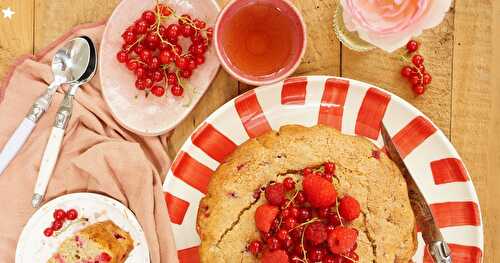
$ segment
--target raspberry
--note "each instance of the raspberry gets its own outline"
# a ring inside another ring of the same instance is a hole
[[[269,232],[274,220],[279,212],[279,208],[268,204],[265,204],[260,206],[256,209],[255,216],[255,220],[256,226],[260,231],[265,232]]]
[[[347,195],[340,199],[339,206],[339,213],[341,217],[348,221],[351,221],[357,218],[360,214],[360,206],[357,200],[354,198],[350,196]]]
[[[304,234],[304,237],[308,240],[314,245],[318,245],[323,242],[327,239],[327,232],[326,228],[324,224],[320,222],[314,222],[306,227]]]
[[[336,202],[337,194],[333,185],[333,184],[326,179],[319,175],[313,174],[305,177],[303,181],[303,189],[305,194],[306,200],[310,203],[312,207],[318,208],[325,207],[330,207]]]
[[[260,262],[263,263],[288,263],[288,256],[286,252],[282,250],[276,250],[274,251],[266,251],[263,255]]]
[[[283,184],[281,183],[276,183],[268,186],[265,190],[265,195],[270,204],[274,205],[279,206],[285,203],[286,198],[285,195],[285,188]]]
[[[339,254],[345,253],[350,251],[354,246],[356,242],[357,236],[358,235],[356,230],[348,227],[341,226],[336,228],[328,234],[328,245],[332,253]]]

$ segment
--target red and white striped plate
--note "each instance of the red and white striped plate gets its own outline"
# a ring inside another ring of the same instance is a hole
[[[443,133],[425,116],[407,102],[388,92],[365,83],[348,79],[320,76],[292,78],[279,83],[254,89],[228,102],[213,113],[194,132],[182,147],[166,177],[163,187],[172,225],[180,262],[199,262],[198,249],[200,242],[196,229],[196,217],[200,199],[205,195],[211,175],[232,151],[247,140],[287,124],[298,124],[306,126],[325,124],[336,128],[346,134],[364,136],[372,140],[379,147],[384,146],[380,131],[380,121],[384,122],[396,145],[402,153],[406,164],[430,206],[445,238],[450,244],[454,262],[482,262],[483,230],[478,199],[473,185],[466,169],[456,151]],[[428,253],[420,233],[418,233],[418,249],[414,257],[414,262],[432,262]]]

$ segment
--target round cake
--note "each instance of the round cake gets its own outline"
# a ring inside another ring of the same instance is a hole
[[[341,221],[339,228],[351,228],[357,231],[356,252],[357,262],[409,262],[417,247],[415,219],[410,203],[405,180],[396,165],[379,149],[366,138],[344,135],[332,128],[325,126],[306,127],[294,125],[282,126],[278,132],[270,132],[246,142],[237,148],[218,168],[212,176],[206,196],[201,200],[197,220],[197,229],[201,239],[200,252],[201,262],[263,262],[262,255],[266,250],[257,254],[248,246],[253,240],[266,244],[265,234],[256,225],[256,209],[262,206],[266,206],[269,198],[266,187],[292,178],[295,184],[302,187],[305,169],[327,173],[322,168],[325,163],[335,166],[333,178],[329,178],[339,199],[346,196],[354,197],[358,204],[358,214],[354,219]],[[288,206],[295,198],[288,195],[286,200]],[[323,245],[329,254],[328,245],[326,240]],[[288,246],[282,245],[280,249],[286,251]],[[321,221],[321,217],[316,217],[312,221]],[[306,227],[309,221],[298,226]],[[305,251],[304,238],[302,234],[302,243]],[[338,212],[338,206],[331,210]],[[311,208],[312,213],[319,210]],[[273,260],[277,263],[281,260]]]

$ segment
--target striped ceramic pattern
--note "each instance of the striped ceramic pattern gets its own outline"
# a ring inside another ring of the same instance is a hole
[[[429,204],[446,240],[450,243],[454,262],[482,262],[483,229],[477,196],[467,171],[456,151],[442,132],[426,117],[419,111],[399,97],[365,83],[347,79],[321,76],[291,78],[283,82],[254,89],[228,102],[208,117],[206,121],[200,125],[182,147],[166,177],[163,188],[173,228],[179,258],[181,262],[199,262],[198,251],[200,240],[196,230],[196,217],[200,199],[205,195],[211,175],[232,151],[247,140],[271,130],[278,130],[280,126],[288,124],[297,124],[308,126],[323,124],[339,129],[342,133],[367,137],[380,147],[384,147],[380,131],[380,121],[384,122],[398,149],[402,154],[406,164]],[[432,262],[426,249],[420,233],[418,233],[418,249],[413,259],[417,262]]]

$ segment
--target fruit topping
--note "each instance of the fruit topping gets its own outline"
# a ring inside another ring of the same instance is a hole
[[[356,199],[348,195],[347,195],[340,199],[339,208],[339,213],[342,218],[348,221],[351,221],[357,218],[360,214],[360,205]]]
[[[307,175],[303,180],[303,187],[306,198],[312,207],[320,208],[318,207],[328,207],[332,205],[336,202],[337,194],[333,185],[333,184],[323,177],[317,174],[313,174],[311,175]]]
[[[260,231],[268,233],[274,220],[279,212],[279,211],[278,207],[272,205],[266,204],[264,204],[257,208],[255,214],[255,218],[256,226]]]
[[[349,222],[359,217],[360,213],[360,205],[354,197],[346,194],[339,200],[332,180],[335,175],[336,164],[328,162],[320,167],[306,168],[299,172],[296,176],[303,176],[302,187],[294,181],[293,176],[287,176],[280,182],[272,182],[267,187],[255,190],[259,193],[265,192],[266,202],[258,207],[255,212],[255,221],[256,227],[260,232],[260,239],[252,240],[247,244],[246,250],[262,262],[299,262],[303,263],[322,262],[356,262],[360,259],[356,252],[358,231],[348,226]]]

